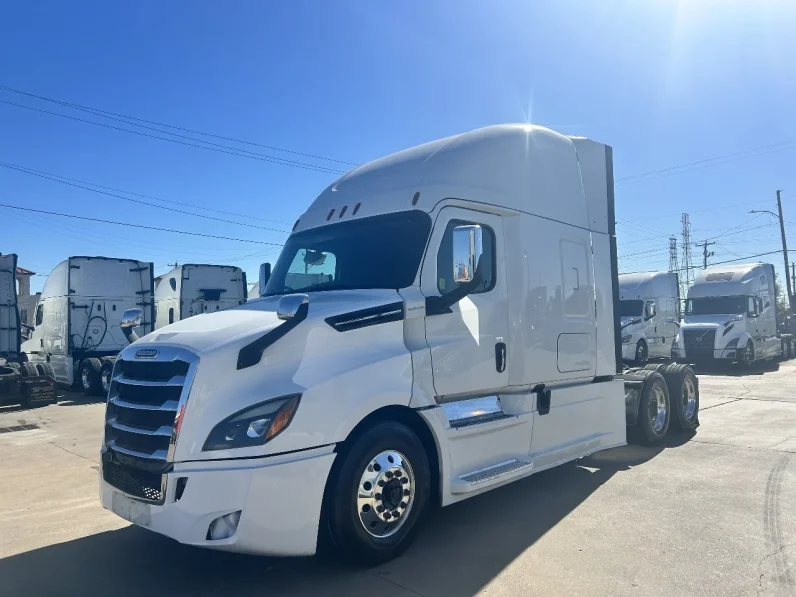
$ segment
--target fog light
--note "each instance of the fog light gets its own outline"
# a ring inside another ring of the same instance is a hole
[[[210,524],[207,535],[207,540],[220,540],[232,537],[235,533],[241,517],[241,511],[238,511],[222,516],[216,519]]]

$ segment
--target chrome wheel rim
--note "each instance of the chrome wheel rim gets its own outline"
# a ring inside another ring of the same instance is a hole
[[[90,387],[89,375],[87,370],[84,369],[81,373],[81,379],[83,387],[87,389]]]
[[[696,388],[694,382],[694,380],[689,377],[685,379],[683,386],[683,400],[686,417],[689,421],[693,419],[696,412]]]
[[[111,375],[110,372],[106,371],[104,372],[103,372],[101,376],[102,384],[103,389],[105,393],[109,392],[110,384],[110,379]]]
[[[666,398],[663,390],[660,386],[656,385],[652,389],[649,401],[650,422],[652,428],[655,433],[659,433],[663,430],[666,420]]]
[[[754,360],[754,350],[752,345],[748,344],[747,344],[745,352],[745,359],[748,364],[751,364]]]
[[[411,465],[404,455],[396,451],[384,451],[371,459],[361,476],[357,490],[357,511],[360,522],[368,534],[375,538],[386,538],[397,532],[405,523],[412,508],[415,494],[415,481]]]

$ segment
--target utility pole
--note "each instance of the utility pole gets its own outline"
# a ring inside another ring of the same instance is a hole
[[[776,190],[777,199],[778,213],[776,214],[768,210],[751,210],[750,213],[766,213],[778,218],[780,226],[783,253],[785,269],[786,284],[788,301],[791,313],[794,313],[794,304],[796,301],[793,292],[793,287],[791,277],[791,271],[789,265],[788,253],[781,199],[781,190]]]
[[[691,252],[690,230],[691,230],[689,213],[683,213],[681,217],[682,229],[682,257],[684,273],[684,286],[687,290],[692,284],[693,280],[693,266]]]
[[[796,281],[796,263],[791,262],[791,277],[792,281]]]
[[[708,258],[714,256],[714,251],[708,252],[707,247],[716,243],[714,242],[708,242],[707,240],[703,242],[703,269],[707,269],[707,262]]]

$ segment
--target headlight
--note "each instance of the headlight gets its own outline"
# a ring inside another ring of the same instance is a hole
[[[289,425],[298,407],[300,395],[292,395],[267,401],[247,408],[229,417],[214,427],[210,433],[203,447],[203,451],[207,451],[249,447],[262,445],[271,440]]]
[[[630,335],[622,337],[622,343],[630,343],[632,338],[632,335]]]

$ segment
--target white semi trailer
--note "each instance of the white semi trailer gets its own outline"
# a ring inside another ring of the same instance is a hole
[[[621,347],[618,335],[618,285],[614,229],[612,149],[606,145],[526,124],[490,127],[422,145],[355,168],[325,190],[299,219],[272,271],[261,267],[264,296],[239,307],[174,323],[125,347],[116,363],[107,405],[100,488],[102,504],[127,520],[187,544],[259,554],[308,555],[324,540],[356,561],[377,562],[392,558],[408,546],[432,504],[446,506],[557,465],[626,442],[626,424],[646,443],[660,443],[671,425],[692,429],[697,425],[697,382],[687,365],[621,375]],[[125,315],[128,325],[136,325],[138,312]]]
[[[48,363],[28,363],[21,349],[21,322],[18,309],[16,281],[17,254],[0,255],[0,403],[17,403],[26,408],[43,405],[57,401],[53,370]]]
[[[247,298],[247,289],[246,274],[239,267],[207,264],[185,264],[176,267],[162,276],[155,290],[156,322],[156,329],[195,315],[219,311],[245,303]]]
[[[34,327],[29,339],[22,344],[22,351],[31,363],[50,363],[58,383],[69,386],[78,381],[85,393],[98,395],[107,392],[116,355],[129,343],[119,324],[122,313],[129,308],[141,308],[143,316],[137,332],[142,335],[153,330],[154,312],[152,264],[129,259],[98,257],[74,256],[63,261],[54,268],[46,280],[35,312]]]
[[[757,361],[774,359],[791,356],[791,335],[778,333],[774,270],[773,264],[764,263],[743,264],[715,266],[702,270],[688,291],[685,313],[678,340],[672,354],[678,361],[699,364],[724,361],[749,365]]]
[[[639,365],[645,364],[648,359],[671,359],[672,346],[678,333],[680,315],[680,304],[678,276],[676,272],[642,272],[642,273],[619,274],[620,310],[620,328],[623,360]]]

